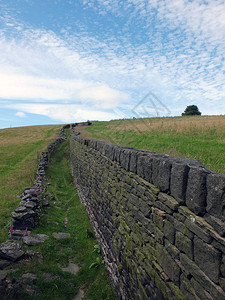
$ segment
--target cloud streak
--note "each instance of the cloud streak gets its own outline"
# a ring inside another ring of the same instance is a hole
[[[91,32],[87,24],[79,20],[78,29],[73,35],[69,30],[64,29],[57,33],[49,29],[42,29],[26,24],[7,13],[0,20],[4,26],[0,34],[0,80],[1,84],[0,99],[10,101],[10,107],[22,112],[29,113],[34,111],[54,119],[67,122],[77,116],[97,116],[104,118],[116,118],[115,109],[125,110],[128,115],[136,104],[150,91],[156,94],[170,110],[174,114],[180,114],[188,104],[194,103],[200,106],[200,110],[204,113],[217,112],[224,113],[225,77],[225,33],[225,2],[218,0],[210,0],[206,2],[201,0],[190,1],[186,0],[175,1],[157,0],[148,1],[138,0],[130,0],[126,2],[115,0],[110,1],[102,0],[83,1],[81,8],[83,13],[91,12],[96,17],[91,24],[100,30],[95,33]],[[101,30],[103,20],[106,28]],[[107,23],[109,19],[113,23]]]
[[[21,103],[15,104],[8,104],[4,106],[12,109],[16,109],[19,107],[22,111],[15,114],[20,117],[25,116],[23,112],[45,116],[51,116],[52,120],[57,120],[63,122],[77,122],[89,120],[107,120],[114,119],[118,118],[118,114],[113,112],[109,112],[102,110],[94,110],[94,109],[84,105],[70,104],[37,104],[31,103],[27,104]]]

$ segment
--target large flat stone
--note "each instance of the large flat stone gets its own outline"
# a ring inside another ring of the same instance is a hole
[[[32,210],[26,210],[22,212],[18,212],[18,213],[14,211],[11,215],[12,217],[13,218],[17,220],[27,219],[31,217],[33,217],[37,214]]]
[[[29,236],[25,236],[23,239],[24,244],[29,245],[27,246],[32,246],[37,244],[45,242],[49,237],[48,235],[42,234],[30,234]]]
[[[201,269],[213,282],[218,283],[219,281],[220,268],[221,260],[222,260],[221,253],[212,246],[204,242],[200,239],[196,237],[194,239],[194,256],[196,264],[201,268]]]
[[[24,253],[24,252],[21,247],[19,243],[14,241],[15,242],[7,241],[0,245],[0,258],[6,259],[11,261],[15,261],[23,257]]]
[[[66,267],[60,267],[62,271],[68,272],[72,274],[76,275],[80,269],[79,265],[74,263],[69,262],[68,266]]]
[[[36,279],[37,281],[37,276],[35,274],[31,273],[26,273],[22,275],[21,279],[23,282],[30,283],[35,281]]]
[[[59,233],[54,232],[53,234],[53,238],[54,237],[57,239],[61,239],[70,238],[70,233],[58,232]]]

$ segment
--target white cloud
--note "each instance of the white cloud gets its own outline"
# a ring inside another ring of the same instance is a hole
[[[115,113],[102,110],[96,110],[90,107],[83,105],[69,104],[71,105],[49,104],[35,104],[31,103],[31,104],[18,103],[16,104],[10,104],[3,106],[5,107],[15,109],[20,109],[27,113],[37,114],[50,117],[54,120],[65,122],[76,122],[90,120],[109,120],[118,118],[118,115]]]
[[[150,91],[154,93],[171,109],[172,113],[177,111],[178,107],[183,111],[189,101],[204,105],[205,111],[209,111],[213,101],[217,101],[216,105],[225,110],[224,104],[225,86],[225,63],[223,58],[225,51],[225,41],[224,37],[225,27],[225,3],[221,0],[209,0],[207,4],[202,0],[156,1],[130,0],[126,2],[115,0],[85,1],[86,5],[104,15],[109,11],[124,21],[124,27],[120,28],[122,33],[114,35],[110,33],[104,40],[90,35],[84,31],[73,36],[68,36],[64,40],[51,31],[28,28],[21,30],[25,25],[9,21],[18,31],[14,38],[9,38],[3,31],[0,35],[0,98],[19,102],[15,108],[20,111],[38,113],[60,121],[69,122],[75,118],[90,119],[104,119],[115,118],[116,114],[109,112],[116,108],[127,107],[131,109]],[[133,44],[131,36],[131,28],[133,35],[142,35],[142,29],[147,37],[141,45]],[[124,10],[128,16],[126,21],[123,14]],[[40,104],[40,102],[51,102],[51,104]],[[141,25],[135,27],[132,22]],[[22,101],[28,102],[26,107]],[[34,104],[30,102],[39,102],[39,104]]]
[[[21,118],[24,118],[26,116],[23,112],[19,111],[20,112],[16,112],[15,115]]]
[[[108,87],[109,86],[103,85],[102,86],[92,87],[85,89],[81,90],[79,94],[80,98],[82,99],[86,99],[86,101],[92,101],[95,105],[106,109],[116,107],[125,100],[128,100],[128,95]]]

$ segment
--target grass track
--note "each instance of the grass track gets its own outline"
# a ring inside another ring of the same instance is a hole
[[[81,204],[74,184],[70,169],[69,141],[59,145],[51,157],[47,174],[50,179],[51,185],[49,190],[56,198],[54,202],[52,200],[48,214],[43,215],[39,226],[32,233],[43,233],[49,235],[49,239],[43,244],[33,247],[32,250],[39,251],[43,254],[43,262],[40,263],[36,261],[29,260],[19,266],[20,270],[12,276],[20,278],[23,273],[31,272],[35,274],[39,277],[36,283],[40,291],[40,295],[35,297],[22,295],[19,299],[24,300],[32,300],[30,299],[43,300],[49,299],[54,300],[72,300],[80,288],[85,289],[85,300],[115,300],[116,296],[110,285],[104,265],[102,265],[97,269],[95,268],[89,269],[89,267],[96,259],[100,255],[93,251],[96,240],[87,236],[86,231],[92,231],[88,217],[85,210]],[[66,266],[69,260],[78,264],[81,268],[78,274],[75,276],[60,269],[58,265]],[[52,232],[70,232],[71,238],[60,240],[53,239]],[[60,276],[61,278],[49,282],[43,279],[43,273],[49,273]],[[68,219],[68,225],[66,230],[64,227],[64,220],[66,216]]]

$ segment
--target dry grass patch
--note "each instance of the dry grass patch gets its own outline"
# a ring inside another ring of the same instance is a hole
[[[153,130],[157,130],[159,132],[171,131],[179,133],[203,133],[207,131],[212,130],[216,133],[225,133],[225,116],[203,116],[199,117],[193,116],[189,116],[185,117],[181,117],[161,118],[136,119],[125,120],[121,120],[109,122],[108,127],[112,130],[120,131],[121,130],[131,130],[137,132],[145,132]]]

